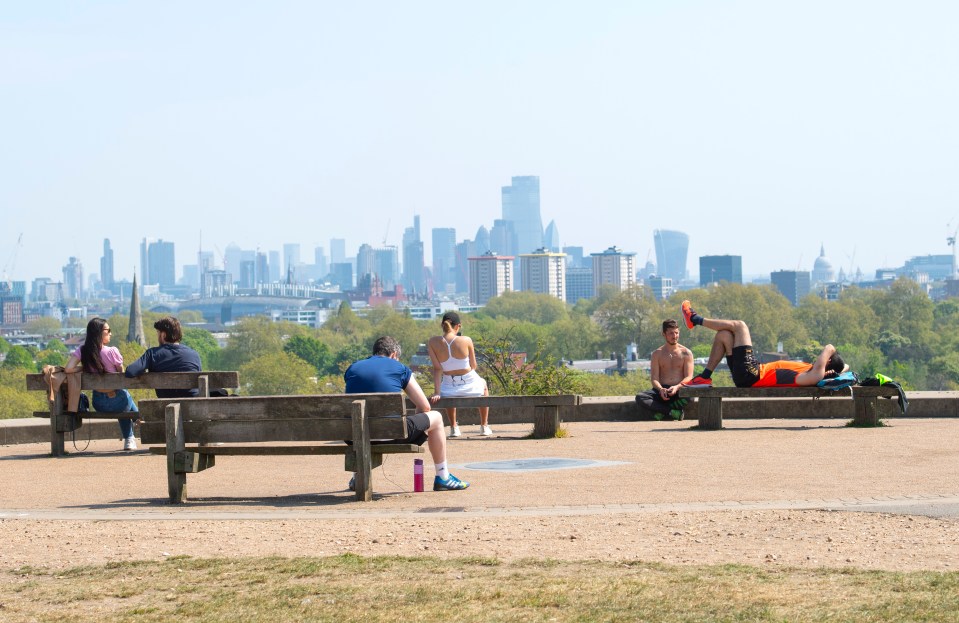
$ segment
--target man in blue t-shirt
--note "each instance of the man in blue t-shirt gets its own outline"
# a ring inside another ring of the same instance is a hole
[[[179,322],[175,317],[169,316],[159,320],[153,325],[157,331],[159,346],[148,349],[142,356],[126,368],[124,376],[132,378],[147,372],[202,372],[202,364],[198,353],[191,348],[179,343],[182,338],[182,330]],[[158,398],[181,398],[196,397],[200,394],[198,389],[155,389]]]
[[[399,343],[393,337],[385,336],[375,340],[372,357],[354,362],[345,372],[346,393],[405,392],[417,409],[417,414],[407,417],[408,437],[400,442],[421,445],[427,443],[435,465],[434,491],[466,489],[470,484],[458,479],[448,471],[446,457],[446,438],[442,415],[432,409],[429,401],[417,382],[410,368],[399,361],[401,350]],[[350,482],[351,491],[355,486],[355,477]]]

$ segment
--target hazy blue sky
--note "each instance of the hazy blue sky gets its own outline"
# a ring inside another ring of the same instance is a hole
[[[914,255],[951,252],[945,241],[959,223],[959,2],[943,1],[756,1],[552,2],[5,2],[0,14],[0,268],[10,261],[18,235],[24,234],[12,278],[62,277],[60,270],[72,254],[82,259],[86,273],[98,273],[103,237],[113,240],[118,278],[131,277],[143,236],[175,241],[178,264],[194,262],[202,231],[203,246],[280,249],[283,242],[299,242],[306,260],[332,237],[345,237],[351,255],[361,242],[400,244],[403,229],[419,213],[430,260],[430,228],[454,226],[463,239],[501,215],[500,188],[514,175],[540,175],[544,226],[555,218],[564,245],[581,245],[590,253],[616,245],[646,261],[655,228],[677,228],[690,234],[690,271],[697,272],[699,254],[741,254],[745,274],[811,267],[822,243],[837,266],[895,266]]]

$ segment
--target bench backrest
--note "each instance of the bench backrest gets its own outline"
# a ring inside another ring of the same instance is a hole
[[[85,390],[98,390],[107,391],[121,389],[197,389],[199,376],[208,376],[210,388],[239,388],[238,371],[205,371],[196,372],[147,373],[135,378],[127,378],[121,373],[92,374],[86,373],[81,375],[81,388]],[[27,374],[26,385],[28,390],[48,390],[43,374]]]
[[[400,393],[377,393],[373,394],[336,394],[277,396],[237,396],[233,397],[142,400],[138,405],[144,421],[141,427],[141,439],[144,444],[165,444],[165,409],[168,404],[179,403],[184,425],[185,443],[211,443],[302,442],[352,440],[352,406],[354,401],[364,399],[371,439],[399,439],[407,436],[404,412],[404,395]]]

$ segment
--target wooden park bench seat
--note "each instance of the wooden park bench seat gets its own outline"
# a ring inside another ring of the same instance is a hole
[[[581,405],[581,396],[572,394],[562,395],[528,395],[461,397],[440,398],[433,406],[434,409],[452,408],[469,408],[488,407],[495,411],[495,423],[533,423],[533,434],[534,438],[548,438],[555,437],[561,423],[561,411]],[[503,417],[501,409],[511,409],[514,413],[519,412],[519,416]]]
[[[232,371],[206,371],[198,372],[149,373],[133,378],[126,378],[123,373],[81,374],[81,390],[94,390],[106,392],[122,389],[198,389],[201,396],[208,396],[211,389],[223,388],[234,389],[239,387],[238,372]],[[78,414],[65,412],[65,397],[62,391],[56,393],[48,411],[34,412],[33,416],[50,418],[51,438],[51,454],[56,457],[65,455],[65,433],[75,431],[81,427],[83,419],[104,419],[135,418],[140,414],[133,412],[124,412],[118,413],[89,411]],[[43,374],[27,374],[26,385],[28,390],[48,391],[48,386]],[[65,390],[65,384],[60,388]]]
[[[718,430],[722,428],[722,398],[809,398],[813,399],[830,398],[851,398],[853,424],[864,426],[877,426],[879,419],[878,398],[898,398],[898,390],[890,386],[850,386],[852,387],[835,390],[816,387],[774,387],[752,388],[724,387],[682,387],[677,395],[682,398],[697,399],[696,410],[699,428],[705,430]]]
[[[163,444],[149,449],[153,453],[166,455],[170,503],[183,503],[187,501],[186,475],[214,467],[216,455],[250,456],[255,455],[344,455],[345,471],[356,472],[356,500],[368,501],[372,499],[371,470],[380,465],[384,454],[399,453],[421,453],[424,449],[416,444],[371,442],[377,440],[405,439],[407,435],[404,395],[400,393],[278,396],[238,396],[222,398],[159,399],[141,401],[139,406],[144,421],[141,427],[141,439],[144,444]]]

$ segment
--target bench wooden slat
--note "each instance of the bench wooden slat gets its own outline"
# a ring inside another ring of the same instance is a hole
[[[434,408],[466,408],[486,406],[493,408],[526,408],[554,406],[578,406],[581,402],[581,397],[577,395],[552,395],[532,396],[527,395],[523,396],[490,396],[441,398],[434,404]]]
[[[81,419],[136,419],[140,415],[136,412],[105,412],[90,411],[81,413]],[[49,411],[33,411],[33,417],[45,418],[49,418],[51,415]]]
[[[211,443],[215,442],[230,443],[295,442],[349,440],[353,439],[351,420],[344,418],[334,419],[317,417],[313,418],[246,420],[233,421],[225,419],[195,421],[184,418],[183,427],[185,443]],[[397,415],[370,418],[369,424],[372,439],[394,439],[405,438],[407,434],[405,416]],[[141,427],[141,439],[144,444],[165,443],[165,437],[157,437],[161,431],[159,423],[144,423]]]
[[[209,377],[209,388],[239,388],[239,374],[235,371],[204,371],[196,372],[148,373],[135,378],[126,378],[123,373],[91,374],[82,374],[81,387],[85,390],[98,390],[107,391],[119,389],[190,389],[197,388],[197,376],[202,375]],[[26,386],[28,390],[48,390],[43,374],[27,374],[26,379]]]
[[[185,451],[203,454],[233,456],[273,455],[341,455],[351,450],[351,446],[344,444],[338,445],[300,445],[278,446],[186,446]],[[371,448],[371,454],[405,453],[423,453],[423,448],[414,444],[373,444]],[[150,447],[149,453],[164,455],[166,451],[165,447]]]

